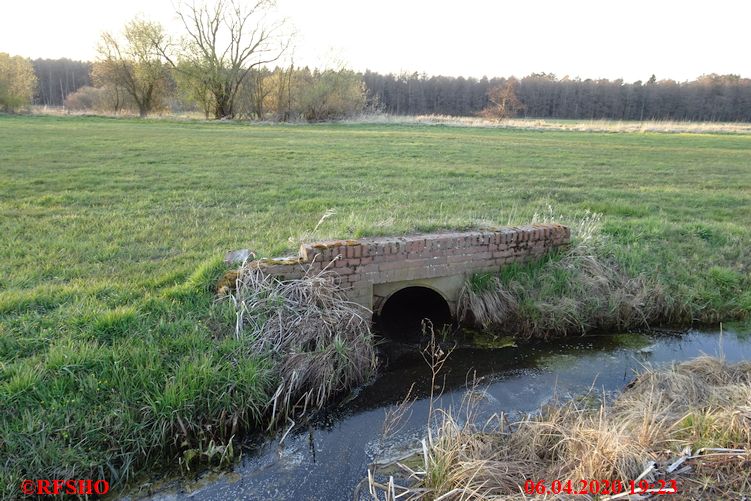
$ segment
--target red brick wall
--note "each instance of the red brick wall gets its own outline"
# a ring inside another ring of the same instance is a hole
[[[266,272],[286,278],[298,278],[309,268],[314,272],[327,268],[340,275],[344,287],[357,289],[361,286],[395,281],[425,279],[443,276],[498,270],[505,264],[537,259],[553,248],[570,243],[570,229],[559,224],[541,224],[518,227],[503,227],[493,231],[450,232],[397,237],[366,238],[357,240],[341,240],[311,243],[302,245],[298,257],[252,261],[249,265],[263,268]]]

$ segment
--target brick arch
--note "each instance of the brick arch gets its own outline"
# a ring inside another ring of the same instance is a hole
[[[389,337],[393,337],[403,340],[418,340],[423,330],[423,319],[428,318],[436,329],[441,329],[446,325],[453,325],[455,317],[444,294],[439,289],[421,284],[411,284],[396,290],[385,298],[373,313],[374,327],[380,334]]]
[[[394,295],[404,290],[411,288],[422,288],[434,292],[443,299],[452,315],[452,317],[455,313],[455,308],[450,307],[455,300],[452,301],[446,293],[441,290],[438,286],[435,286],[428,281],[421,281],[400,282],[399,287],[391,291],[385,296],[380,299],[377,304],[374,302],[372,311],[373,315],[378,315],[382,313],[383,308]]]

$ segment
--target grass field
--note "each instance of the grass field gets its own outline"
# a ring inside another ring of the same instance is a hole
[[[224,333],[232,325],[233,310],[213,305],[212,284],[224,270],[221,260],[224,251],[247,247],[266,257],[293,251],[327,209],[336,208],[314,237],[351,237],[526,222],[536,213],[553,212],[572,219],[587,211],[602,213],[603,251],[628,273],[659,280],[681,318],[708,321],[740,317],[751,313],[751,135],[569,132],[433,126],[332,124],[287,126],[74,117],[0,116],[0,458],[0,495],[13,496],[20,478],[85,478],[91,475],[123,480],[151,465],[174,460],[175,450],[191,447],[204,451],[211,439],[222,440],[257,426],[273,377],[267,361]]]

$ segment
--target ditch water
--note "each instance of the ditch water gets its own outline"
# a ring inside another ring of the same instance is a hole
[[[167,482],[149,500],[222,500],[226,499],[277,500],[350,500],[371,464],[401,457],[418,446],[425,433],[431,383],[430,370],[416,347],[391,343],[387,352],[389,363],[376,380],[307,426],[291,431],[280,446],[281,433],[275,439],[250,446],[230,472],[200,474],[197,479]],[[690,359],[703,354],[723,357],[730,362],[751,359],[751,338],[746,329],[730,329],[723,332],[693,330],[681,333],[604,335],[573,338],[551,342],[528,343],[492,349],[465,347],[456,348],[444,366],[441,378],[442,394],[437,407],[458,409],[473,375],[485,393],[479,411],[489,416],[502,411],[510,415],[535,411],[554,396],[565,398],[583,394],[594,388],[599,393],[620,391],[645,364],[658,366]],[[412,395],[417,398],[400,431],[385,441],[381,438],[386,411],[402,401],[413,383]]]

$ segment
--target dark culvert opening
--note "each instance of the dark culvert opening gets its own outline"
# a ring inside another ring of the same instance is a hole
[[[391,295],[383,306],[380,313],[375,319],[375,327],[378,332],[388,337],[403,341],[417,341],[422,333],[422,321],[425,317],[430,320],[437,332],[446,325],[452,325],[452,320],[450,310],[446,301],[438,292],[426,287],[413,286],[402,289]]]

